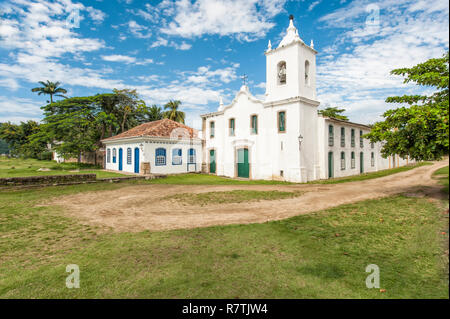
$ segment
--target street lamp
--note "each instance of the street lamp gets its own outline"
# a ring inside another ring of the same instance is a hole
[[[298,136],[299,148],[300,149],[303,139],[303,137],[301,134]]]

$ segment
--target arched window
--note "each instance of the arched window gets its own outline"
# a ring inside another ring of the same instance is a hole
[[[110,163],[111,161],[111,151],[108,147],[107,152],[107,163]]]
[[[310,80],[309,73],[310,64],[308,60],[306,60],[305,63],[305,85],[309,85],[310,84]]]
[[[192,148],[190,148],[188,152],[188,163],[191,164],[192,164],[196,163],[196,150]]]
[[[283,85],[287,83],[286,80],[286,62],[284,61],[282,61],[278,63],[277,70],[277,76],[278,82],[277,80],[278,85]]]
[[[113,159],[113,163],[116,163],[116,150],[114,147],[112,153]]]
[[[182,163],[182,149],[180,148],[175,148],[177,149],[172,149],[172,165],[181,165]]]
[[[127,163],[128,165],[132,164],[132,150],[131,148],[127,148]]]
[[[162,166],[166,165],[166,149],[162,148],[157,148],[155,151],[155,166]]]
[[[329,146],[333,146],[334,144],[334,132],[333,125],[329,125]]]
[[[341,152],[341,170],[345,170],[345,165],[346,167],[345,162],[345,153],[343,152]]]

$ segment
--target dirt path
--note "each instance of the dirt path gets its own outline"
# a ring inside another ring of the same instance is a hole
[[[449,164],[447,160],[420,167],[404,172],[370,180],[337,184],[260,185],[144,185],[124,187],[116,190],[84,193],[60,197],[50,204],[63,206],[68,215],[82,220],[90,224],[112,227],[116,231],[166,230],[170,229],[204,227],[214,225],[255,223],[281,219],[358,201],[388,196],[399,193],[407,193],[416,194],[420,188],[430,195],[438,195],[440,188],[431,176],[434,171]],[[214,204],[203,206],[186,205],[173,201],[164,200],[163,197],[179,193],[196,193],[218,191],[241,190],[278,190],[289,191],[300,190],[306,192],[302,196],[289,199],[231,204]]]

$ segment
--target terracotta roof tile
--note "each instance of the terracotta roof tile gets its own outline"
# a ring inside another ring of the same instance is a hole
[[[103,141],[107,141],[124,138],[128,138],[145,136],[156,137],[166,137],[164,138],[177,137],[182,136],[186,138],[194,138],[198,137],[198,132],[194,129],[185,125],[174,121],[169,119],[163,119],[157,121],[149,122],[142,124],[122,133],[102,140]]]

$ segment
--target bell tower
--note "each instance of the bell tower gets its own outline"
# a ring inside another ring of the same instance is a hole
[[[316,99],[316,57],[317,52],[313,47],[313,43],[311,39],[311,46],[306,45],[303,40],[299,37],[298,31],[293,22],[294,18],[291,14],[289,20],[289,25],[287,29],[286,34],[278,46],[279,47],[273,49],[269,39],[268,49],[265,51],[266,59],[266,101],[269,102],[283,100],[295,97],[302,97],[314,100]]]

